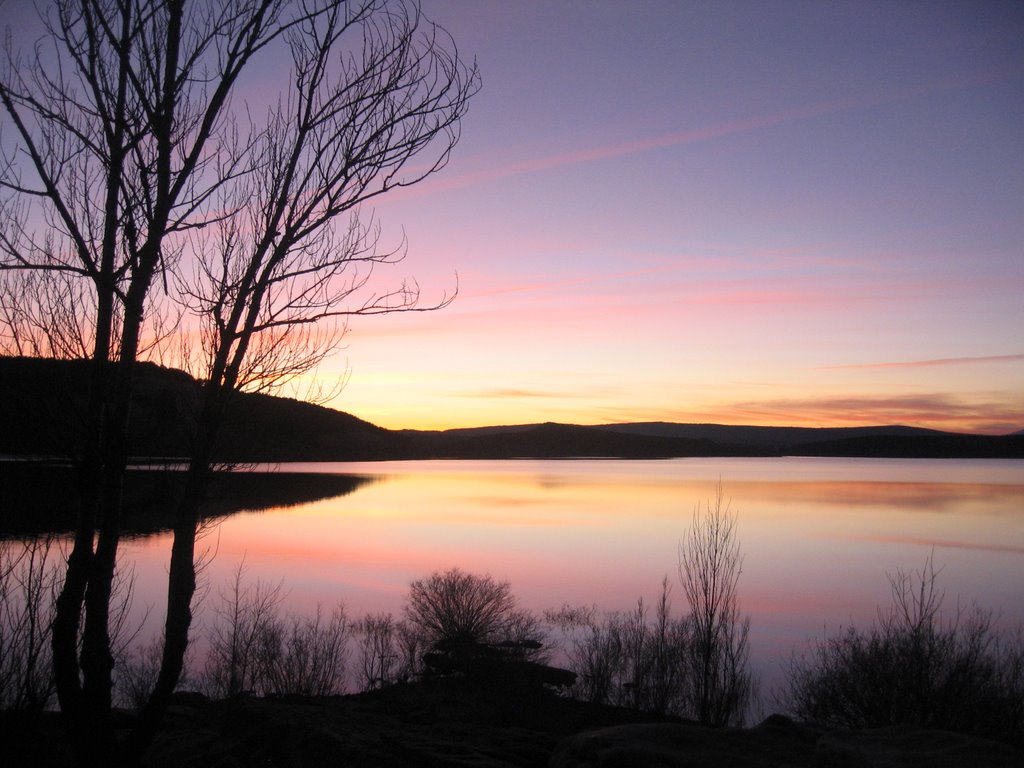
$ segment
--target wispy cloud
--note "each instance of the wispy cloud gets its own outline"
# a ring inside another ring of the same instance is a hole
[[[462,397],[500,400],[519,399],[560,401],[573,400],[592,400],[616,396],[620,393],[596,387],[590,387],[580,390],[569,390],[541,389],[506,387],[495,387],[453,392],[454,397]]]
[[[814,369],[816,370],[878,369],[897,368],[913,368],[996,363],[1013,362],[1024,362],[1024,354],[1011,354],[1005,355],[942,358],[913,361],[902,361],[825,366]]]
[[[928,547],[973,550],[1017,555],[1024,554],[1024,546],[942,539],[936,539],[924,537],[876,535],[850,536],[837,533],[836,538],[883,543],[920,545]]]
[[[551,391],[515,388],[491,388],[465,392],[459,392],[457,396],[490,399],[508,399],[559,398],[566,397],[566,393]]]
[[[641,276],[682,269],[679,265],[671,264],[630,270],[582,275],[577,277],[548,279],[540,278],[529,282],[513,284],[491,289],[469,292],[459,295],[463,299],[471,299],[486,298],[504,294],[528,292],[554,289],[594,283],[602,283],[621,280],[625,278]]]
[[[497,166],[434,181],[429,187],[432,192],[466,187],[510,177],[636,154],[657,149],[703,142],[746,133],[787,123],[859,109],[904,101],[936,93],[966,88],[1004,79],[1009,74],[1004,72],[980,72],[959,78],[942,80],[911,87],[887,89],[834,99],[771,113],[721,122],[706,126],[654,136],[529,159]]]
[[[1018,429],[1024,422],[1024,406],[1017,397],[1003,396],[954,397],[943,393],[924,393],[913,395],[845,396],[814,398],[769,399],[734,403],[728,408],[740,419],[756,419],[757,423],[773,423],[797,425],[828,426],[876,424],[898,424],[998,434]]]

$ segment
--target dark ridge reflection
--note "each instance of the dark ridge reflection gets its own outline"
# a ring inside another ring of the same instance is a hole
[[[76,479],[74,470],[70,466],[35,462],[1,461],[0,466],[0,538],[14,538],[71,532],[74,527],[77,506]],[[299,505],[350,494],[377,479],[372,476],[336,474],[253,471],[225,472],[215,473],[202,512],[202,519],[222,517],[242,511],[256,511],[270,508]],[[129,471],[125,483],[124,508],[124,534],[131,536],[144,536],[169,530],[172,526],[176,507],[184,488],[185,472],[170,469],[138,469]]]

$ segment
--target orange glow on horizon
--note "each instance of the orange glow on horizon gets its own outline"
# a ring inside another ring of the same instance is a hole
[[[917,412],[880,401],[875,409],[852,413],[827,410],[795,412],[789,409],[728,407],[681,411],[671,407],[660,409],[648,407],[612,407],[585,409],[535,403],[525,406],[516,403],[460,408],[455,404],[448,410],[437,408],[418,410],[369,408],[360,412],[348,409],[343,396],[331,405],[387,429],[411,429],[428,431],[552,422],[569,424],[594,425],[661,422],[739,426],[825,428],[830,427],[865,427],[898,425],[970,434],[1001,435],[1017,431],[1024,422],[1024,412],[1006,408],[989,413],[945,416],[931,412]]]

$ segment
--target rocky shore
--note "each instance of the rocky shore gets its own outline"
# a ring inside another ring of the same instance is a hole
[[[774,715],[749,728],[715,729],[614,707],[593,705],[560,697],[546,690],[483,686],[463,678],[441,678],[364,694],[325,698],[237,699],[215,702],[195,693],[178,695],[146,763],[153,768],[237,768],[252,766],[311,768],[323,766],[460,766],[476,768],[607,768],[627,766],[746,767],[813,766],[929,768],[1018,768],[1024,764],[1024,752],[1005,744],[950,733],[911,728],[890,728],[861,731],[831,731]],[[13,767],[71,768],[72,755],[56,714],[49,713],[29,724],[16,722],[9,713],[0,720],[0,764]],[[126,727],[132,713],[122,713]]]

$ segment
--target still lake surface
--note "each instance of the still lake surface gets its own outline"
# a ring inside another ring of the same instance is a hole
[[[521,605],[539,612],[567,604],[595,605],[603,611],[630,610],[641,596],[653,604],[665,574],[674,582],[674,614],[684,612],[685,602],[677,576],[677,548],[697,505],[713,500],[718,482],[737,516],[744,560],[740,586],[741,609],[751,616],[752,660],[767,688],[779,679],[779,662],[808,641],[852,623],[866,627],[889,601],[888,571],[919,569],[933,550],[949,614],[974,601],[999,613],[998,624],[1009,630],[1024,622],[1024,462],[1015,460],[895,460],[808,458],[705,458],[666,460],[572,460],[434,461],[279,465],[279,471],[340,473],[370,478],[351,494],[306,504],[231,515],[207,531],[199,548],[208,552],[205,579],[211,585],[209,603],[243,558],[249,581],[284,582],[289,610],[301,613],[343,602],[350,617],[381,611],[400,613],[409,581],[452,566],[509,580]],[[136,599],[161,614],[170,536],[156,535],[125,542],[124,551],[136,568]]]

